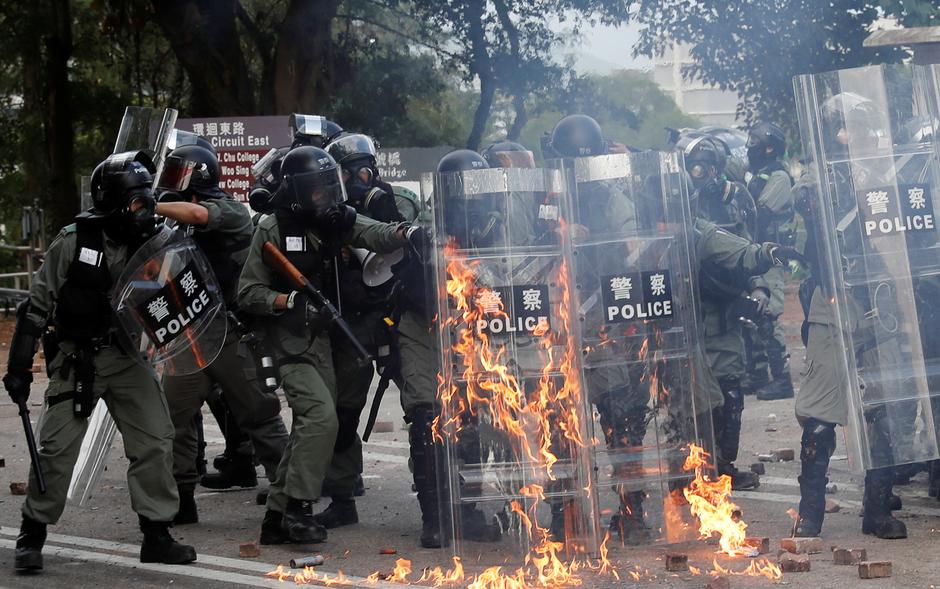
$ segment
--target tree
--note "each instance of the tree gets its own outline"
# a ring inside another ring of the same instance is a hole
[[[748,122],[763,116],[780,122],[792,131],[795,127],[792,81],[794,75],[842,69],[875,63],[898,62],[906,53],[895,48],[865,48],[862,44],[873,23],[885,14],[878,2],[851,0],[708,0],[692,3],[682,0],[639,0],[634,19],[645,26],[635,53],[650,56],[662,55],[674,41],[690,44],[694,63],[685,70],[685,75],[737,93],[739,97],[738,116]],[[905,6],[926,5],[926,1],[891,0],[883,5]]]
[[[520,137],[521,143],[536,151],[542,133],[550,132],[557,121],[567,114],[583,113],[592,116],[599,122],[607,140],[621,142],[638,149],[657,148],[666,148],[666,136],[665,127],[681,128],[699,126],[699,121],[682,113],[674,101],[662,92],[648,74],[636,71],[621,70],[605,76],[593,75],[575,79],[568,92],[536,105],[538,114],[532,117]]]

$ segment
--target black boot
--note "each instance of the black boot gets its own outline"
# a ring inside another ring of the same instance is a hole
[[[720,410],[720,417],[717,421],[715,432],[716,436],[716,460],[718,473],[730,476],[732,480],[732,490],[745,490],[757,488],[760,484],[759,476],[751,472],[738,470],[734,464],[738,454],[742,424],[742,416],[744,404],[744,398],[737,379],[728,379],[721,382],[721,387],[724,398],[724,403]]]
[[[881,468],[867,471],[865,481],[865,488],[863,501],[864,515],[862,529],[863,533],[873,535],[882,539],[902,539],[907,537],[906,527],[903,522],[892,516],[888,502],[894,475],[892,468]]]
[[[440,548],[450,545],[450,537],[444,533],[441,515],[442,504],[440,495],[444,492],[439,487],[440,480],[436,463],[435,448],[431,427],[435,411],[430,407],[419,407],[412,411],[409,432],[409,442],[415,487],[422,516],[422,530],[420,540],[421,546],[425,548]]]
[[[194,497],[195,483],[185,483],[177,485],[179,498],[179,509],[173,521],[174,525],[182,525],[198,523],[198,515],[197,506]]]
[[[501,535],[501,530],[498,524],[487,520],[486,515],[474,505],[470,504],[463,504],[460,510],[461,523],[460,530],[461,538],[472,541],[483,542],[494,542],[498,541]]]
[[[790,374],[787,372],[775,377],[773,381],[757,390],[757,400],[776,400],[794,398],[795,394]]]
[[[315,520],[312,511],[312,501],[289,498],[282,522],[282,526],[287,532],[288,537],[292,543],[303,544],[321,543],[327,539],[327,530]]]
[[[552,541],[562,543],[566,542],[566,526],[563,500],[557,499],[553,499],[550,504],[551,510],[551,520],[549,530],[549,536]]]
[[[644,519],[643,510],[643,502],[646,494],[642,491],[620,491],[621,505],[618,513],[611,517],[609,530],[618,534],[622,544],[630,546],[644,545],[650,542],[651,538]]]
[[[140,528],[144,536],[140,552],[140,559],[141,563],[187,564],[196,560],[196,553],[193,547],[176,542],[168,532],[170,522],[154,522],[143,516],[139,516]]]
[[[259,543],[263,545],[278,545],[290,543],[290,538],[283,524],[284,513],[268,509],[263,518]]]
[[[940,460],[934,460],[929,463],[928,472],[928,496],[940,499]]]
[[[327,529],[331,529],[358,523],[358,515],[356,507],[356,503],[352,496],[348,496],[334,495],[330,505],[323,511],[314,515],[314,520],[319,524]]]
[[[46,539],[46,524],[37,521],[24,515],[22,519],[20,532],[17,538],[15,548],[14,569],[17,574],[32,574],[40,572],[43,568],[42,548]]]
[[[222,468],[217,472],[204,475],[199,483],[205,488],[217,490],[228,489],[234,487],[251,488],[257,486],[257,476],[254,461],[252,456],[239,453],[229,457],[224,461],[217,461]]]
[[[799,507],[799,517],[795,529],[795,537],[816,537],[820,535],[825,513],[825,493],[828,482],[827,476],[830,457],[835,449],[836,442],[834,424],[813,419],[803,422],[803,432],[801,440],[801,474],[798,478],[801,496]]]

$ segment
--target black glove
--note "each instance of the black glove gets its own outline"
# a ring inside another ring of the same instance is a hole
[[[189,199],[185,197],[182,193],[175,191],[162,191],[158,196],[156,200],[157,202],[161,203],[184,202],[188,202]]]
[[[330,208],[325,214],[329,226],[338,233],[344,233],[349,230],[355,225],[357,213],[354,208],[341,204]]]
[[[366,209],[368,216],[376,220],[384,222],[394,222],[401,219],[394,197],[383,190],[377,188],[370,192],[366,199]]]
[[[328,326],[329,318],[313,305],[309,296],[305,292],[295,291],[288,296],[288,309],[284,312],[285,324],[292,333],[301,333],[307,329],[314,336]]]
[[[408,240],[412,250],[419,260],[423,263],[427,263],[430,257],[432,244],[430,235],[426,229],[418,226],[412,226],[407,229],[405,234]]]
[[[2,379],[5,388],[13,402],[17,404],[25,403],[28,399],[30,394],[30,385],[33,379],[31,372],[12,371],[6,374]]]
[[[794,248],[773,243],[769,243],[768,252],[774,264],[780,266],[792,260],[796,261],[803,265],[808,265],[806,258],[800,252]]]
[[[762,315],[765,313],[769,305],[770,299],[764,288],[754,288],[748,296],[757,303],[757,312]]]

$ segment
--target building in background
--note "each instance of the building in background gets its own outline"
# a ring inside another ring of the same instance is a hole
[[[715,125],[733,127],[736,123],[735,116],[738,100],[736,93],[722,90],[704,83],[700,80],[689,80],[684,78],[682,72],[683,68],[694,63],[689,51],[689,46],[674,41],[671,49],[665,52],[663,56],[654,58],[652,68],[654,80],[664,93],[672,97],[681,110],[687,114],[698,118],[706,125]]]

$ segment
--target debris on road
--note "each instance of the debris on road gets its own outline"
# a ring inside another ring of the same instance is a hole
[[[858,568],[859,578],[866,579],[887,578],[892,576],[892,563],[889,561],[869,562],[867,561],[859,563]]]

